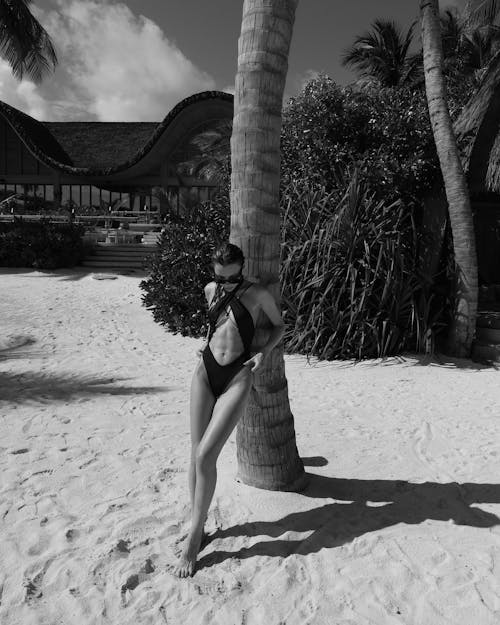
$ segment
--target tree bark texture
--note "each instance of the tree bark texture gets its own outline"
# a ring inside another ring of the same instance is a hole
[[[268,288],[279,305],[280,219],[279,203],[281,115],[283,95],[288,66],[288,56],[298,0],[244,0],[242,23],[238,49],[238,67],[235,86],[233,129],[231,140],[231,241],[243,250],[246,260],[245,272],[249,278]],[[254,383],[246,413],[238,424],[237,437],[238,480],[253,486],[273,490],[300,490],[306,483],[304,468],[296,447],[294,423],[289,403],[282,343],[270,353],[262,368],[254,376]],[[267,319],[262,314],[257,323],[254,350],[258,351],[266,342],[268,335]]]
[[[454,314],[448,337],[448,353],[458,357],[469,357],[476,325],[478,288],[477,259],[472,212],[465,175],[459,154],[447,103],[446,90],[442,69],[443,59],[438,0],[420,0],[424,69],[426,92],[431,124],[444,183],[452,233],[456,274],[454,297]]]

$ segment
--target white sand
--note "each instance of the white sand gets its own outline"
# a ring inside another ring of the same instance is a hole
[[[231,436],[219,459],[217,485],[207,528],[216,534],[200,555],[200,567],[192,579],[178,580],[171,572],[189,521],[187,470],[189,455],[188,390],[198,341],[167,333],[140,304],[139,278],[131,275],[100,281],[78,271],[36,272],[0,269],[0,521],[0,623],[8,625],[46,624],[301,625],[499,625],[500,610],[500,371],[467,361],[409,356],[353,365],[350,361],[309,364],[303,356],[285,358],[299,451],[312,481],[303,494],[262,491],[236,483],[235,433]]]

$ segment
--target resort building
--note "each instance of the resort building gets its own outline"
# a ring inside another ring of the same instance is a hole
[[[193,155],[191,139],[233,116],[233,95],[221,92],[211,91],[196,94],[185,99],[172,109],[161,122],[49,122],[39,121],[0,101],[0,214],[33,213],[44,214],[58,212],[69,214],[86,215],[122,212],[131,216],[154,212],[160,217],[167,207],[179,211],[185,203],[208,199],[217,187],[214,182],[179,175],[179,164],[188,161]]]

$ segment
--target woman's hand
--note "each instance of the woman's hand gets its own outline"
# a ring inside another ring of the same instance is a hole
[[[259,352],[243,363],[244,366],[251,366],[251,372],[253,373],[260,369],[264,360],[265,356],[262,352]]]
[[[201,358],[203,352],[206,347],[207,343],[205,341],[202,346],[197,349],[196,352],[195,351],[197,357]]]

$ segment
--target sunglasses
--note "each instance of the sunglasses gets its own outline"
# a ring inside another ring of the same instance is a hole
[[[241,271],[236,274],[226,277],[216,274],[214,274],[214,281],[218,284],[230,283],[234,284],[240,282],[241,278],[242,280],[242,275]]]

